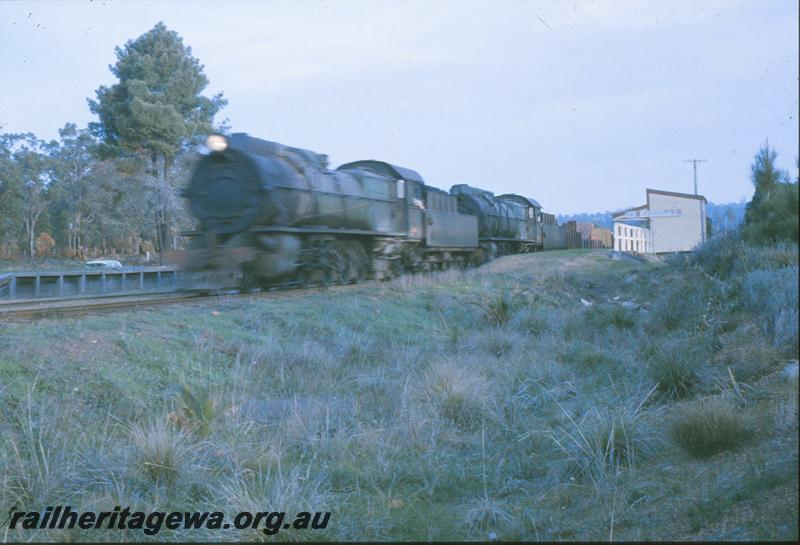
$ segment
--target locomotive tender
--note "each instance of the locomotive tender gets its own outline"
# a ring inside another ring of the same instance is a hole
[[[400,274],[479,264],[498,255],[542,249],[541,207],[535,200],[516,195],[495,196],[490,192],[465,185],[455,185],[449,192],[427,185],[417,171],[376,160],[354,161],[329,170],[326,156],[237,133],[230,136],[210,135],[206,143],[211,152],[199,161],[185,194],[200,225],[199,231],[188,234],[192,239],[181,266],[193,287],[250,287],[298,280],[303,286],[353,282],[370,277],[382,279]]]

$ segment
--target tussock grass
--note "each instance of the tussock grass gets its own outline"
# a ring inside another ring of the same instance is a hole
[[[607,350],[600,346],[584,341],[579,341],[573,343],[566,347],[565,351],[557,356],[560,361],[567,365],[575,366],[584,372],[588,371],[591,372],[602,366],[613,364],[614,360]]]
[[[198,453],[198,447],[183,433],[175,430],[163,420],[159,420],[152,424],[137,424],[131,427],[130,440],[135,452],[133,459],[134,469],[142,473],[156,485],[173,485],[181,475],[194,469],[193,462]]]
[[[217,416],[217,405],[207,388],[199,388],[193,391],[189,386],[183,385],[177,399],[179,406],[177,410],[168,415],[171,421],[183,430],[189,433],[194,433],[203,438],[207,437],[211,431],[211,426]]]
[[[708,356],[708,351],[702,342],[692,342],[692,340],[671,340],[656,349],[649,362],[649,373],[658,390],[669,399],[679,399],[688,397],[702,390],[708,380],[706,363]]]
[[[721,397],[714,397],[695,402],[683,407],[676,417],[672,427],[672,434],[676,442],[691,455],[698,458],[706,457],[742,446],[755,435],[753,424],[731,401]]]
[[[11,418],[0,434],[4,439],[3,453],[0,457],[0,465],[3,469],[3,489],[8,505],[25,505],[52,497],[61,497],[65,494],[69,481],[80,474],[79,464],[85,459],[80,451],[69,447],[73,445],[84,447],[86,438],[78,431],[70,440],[59,431],[62,426],[68,425],[69,419],[61,418],[57,408],[50,403],[34,404],[34,396],[39,385],[37,376],[27,390],[23,401],[7,413]]]
[[[602,412],[596,407],[591,407],[578,418],[573,418],[561,403],[556,403],[568,422],[554,431],[547,434],[563,453],[567,462],[566,475],[573,475],[591,482],[597,490],[607,489],[624,471],[631,473],[639,462],[646,459],[654,454],[660,442],[660,433],[654,423],[654,416],[644,407],[654,390],[650,390],[640,399],[612,407]]]
[[[550,318],[547,311],[532,305],[530,305],[515,315],[512,325],[515,329],[532,337],[538,337],[547,332],[550,327]]]
[[[618,329],[633,329],[637,324],[636,317],[633,310],[624,307],[619,304],[607,304],[594,305],[585,311],[584,317],[586,326],[596,330],[602,330],[607,327],[612,327]]]
[[[312,474],[312,468],[298,466],[286,473],[279,468],[253,471],[246,470],[235,475],[226,483],[222,485],[216,508],[222,511],[255,513],[267,511],[284,511],[288,514],[286,521],[290,522],[295,513],[322,511],[331,503],[327,485]],[[330,539],[334,536],[329,529],[293,533],[276,531],[273,535],[263,531],[266,520],[259,527],[246,529],[237,535],[237,540],[257,541],[288,540],[323,540]]]
[[[442,418],[464,430],[475,431],[487,413],[486,403],[489,399],[489,393],[486,380],[477,369],[464,367],[458,361],[446,360],[432,364],[423,381],[423,392],[426,398],[433,406]]]
[[[480,308],[483,312],[488,323],[495,326],[503,326],[508,323],[516,312],[524,305],[526,301],[524,293],[520,288],[515,288],[501,287],[481,293],[476,300],[467,301]]]
[[[512,525],[514,520],[510,512],[510,507],[506,500],[484,497],[478,497],[469,502],[465,505],[466,511],[465,520],[471,531],[487,536],[490,530]]]
[[[474,337],[478,348],[487,354],[494,357],[500,357],[508,355],[514,348],[519,346],[524,341],[524,337],[515,334],[513,331],[505,329],[491,329],[483,333],[479,333]]]
[[[774,409],[774,425],[776,430],[781,431],[792,431],[797,433],[799,420],[799,410],[800,406],[798,402],[798,390],[793,387],[786,396],[778,400]]]

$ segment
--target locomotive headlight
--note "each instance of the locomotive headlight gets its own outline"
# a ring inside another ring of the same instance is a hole
[[[214,152],[221,152],[227,150],[228,144],[227,140],[224,136],[217,134],[212,134],[207,137],[206,144],[207,148]]]

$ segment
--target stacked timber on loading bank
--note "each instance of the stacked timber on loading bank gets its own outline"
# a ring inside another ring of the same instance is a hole
[[[556,249],[561,249],[566,248],[566,232],[563,225],[556,225],[556,215],[542,212],[543,243],[543,249],[547,250]]]
[[[547,250],[552,249],[571,249],[612,248],[612,234],[611,230],[596,226],[592,223],[568,221],[558,226],[555,214],[542,213],[543,241],[543,248]]]
[[[690,251],[707,240],[706,219],[707,201],[705,196],[652,189],[646,189],[647,204],[629,209],[614,215],[614,250],[625,252],[655,254]]]

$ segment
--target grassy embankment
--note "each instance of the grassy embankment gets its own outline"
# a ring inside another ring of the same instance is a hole
[[[781,370],[797,353],[797,250],[781,248],[725,257],[720,250],[697,261],[706,269],[681,263],[657,265],[611,259],[603,251],[570,251],[504,258],[478,270],[404,278],[384,284],[281,298],[208,303],[25,324],[0,324],[0,508],[41,509],[54,504],[101,511],[119,505],[144,510],[240,510],[333,511],[325,533],[285,531],[274,539],[486,539],[492,531],[501,539],[789,539],[797,537],[798,447],[797,383],[781,378]],[[148,540],[140,531],[0,531],[7,540]],[[152,539],[261,539],[258,531],[163,531]]]

